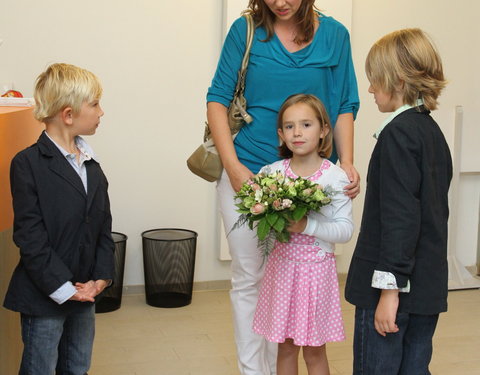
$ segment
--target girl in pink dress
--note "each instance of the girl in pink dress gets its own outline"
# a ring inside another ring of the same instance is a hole
[[[309,375],[329,374],[329,370],[325,346],[327,342],[343,341],[345,338],[340,306],[339,290],[334,252],[336,242],[347,242],[352,237],[353,229],[351,199],[343,193],[344,187],[350,183],[345,172],[327,159],[332,151],[332,131],[325,108],[319,99],[312,95],[298,94],[290,97],[284,102],[279,112],[278,123],[278,133],[281,139],[280,154],[284,159],[263,167],[261,172],[268,173],[279,171],[287,176],[295,178],[299,176],[313,181],[325,187],[329,186],[336,192],[329,205],[322,207],[321,212],[311,212],[300,221],[291,223],[288,228],[291,233],[290,243],[277,242],[272,253],[268,258],[253,324],[253,331],[263,336],[269,341],[278,343],[277,375],[291,375],[298,374],[298,358],[300,347],[303,347],[303,356],[306,363]]]

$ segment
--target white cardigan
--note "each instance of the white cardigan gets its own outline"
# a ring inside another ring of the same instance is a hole
[[[325,187],[329,186],[337,193],[332,196],[331,203],[321,208],[320,212],[312,212],[308,213],[306,229],[301,233],[318,238],[318,245],[327,252],[333,253],[335,249],[335,243],[342,243],[347,242],[351,239],[354,227],[352,217],[352,200],[347,196],[343,192],[344,187],[350,183],[346,174],[342,169],[325,159],[319,171],[311,176],[305,177]],[[268,174],[277,172],[290,177],[297,177],[290,168],[290,159],[284,159],[265,166],[261,169],[260,173]]]

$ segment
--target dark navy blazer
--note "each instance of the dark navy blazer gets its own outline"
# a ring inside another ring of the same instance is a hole
[[[114,271],[114,244],[111,234],[111,225],[112,221],[107,190],[108,182],[99,164],[93,159],[85,162],[87,172],[88,194],[86,193],[80,177],[46,134],[42,133],[36,144],[18,153],[12,161],[10,173],[14,213],[14,241],[20,249],[20,261],[13,274],[4,302],[6,308],[27,314],[40,316],[57,315],[81,308],[87,304],[69,300],[60,306],[48,296],[68,281],[79,282],[101,279],[112,279]]]
[[[405,287],[410,280],[410,293],[400,293],[399,311],[420,314],[435,314],[447,310],[448,276],[447,251],[448,191],[452,175],[452,165],[450,152],[443,134],[427,110],[412,108],[396,116],[382,131],[372,154],[368,169],[367,186],[364,209],[360,231],[348,274],[345,292],[346,300],[358,307],[375,309],[379,300],[380,290],[371,287],[372,277],[374,270],[390,272],[395,276],[398,287]]]

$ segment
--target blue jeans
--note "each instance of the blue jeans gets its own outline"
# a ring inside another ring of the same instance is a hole
[[[22,339],[24,344],[24,348],[19,375],[85,375],[90,367],[95,327],[95,314],[94,305],[84,306],[78,311],[65,315],[44,317],[21,314]]]
[[[428,368],[432,355],[432,340],[438,319],[438,315],[420,315],[404,313],[397,313],[396,323],[399,328],[399,332],[389,334],[385,337],[377,333],[374,326],[374,320],[375,310],[356,308],[355,317],[354,346],[354,356],[353,375],[431,375]]]

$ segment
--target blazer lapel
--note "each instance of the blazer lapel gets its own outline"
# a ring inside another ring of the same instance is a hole
[[[40,149],[44,156],[50,157],[49,169],[62,178],[74,187],[82,196],[86,197],[86,192],[80,177],[69,163],[57,148],[48,138],[43,132],[38,141]]]
[[[52,160],[50,164],[50,168],[53,172],[57,174],[73,186],[82,196],[86,197],[86,192],[80,177],[66,159],[61,154],[61,158],[55,157]]]
[[[87,185],[88,189],[87,200],[87,212],[88,212],[92,203],[101,178],[100,168],[98,166],[97,162],[93,160],[90,160],[85,162],[86,167],[87,171]]]

